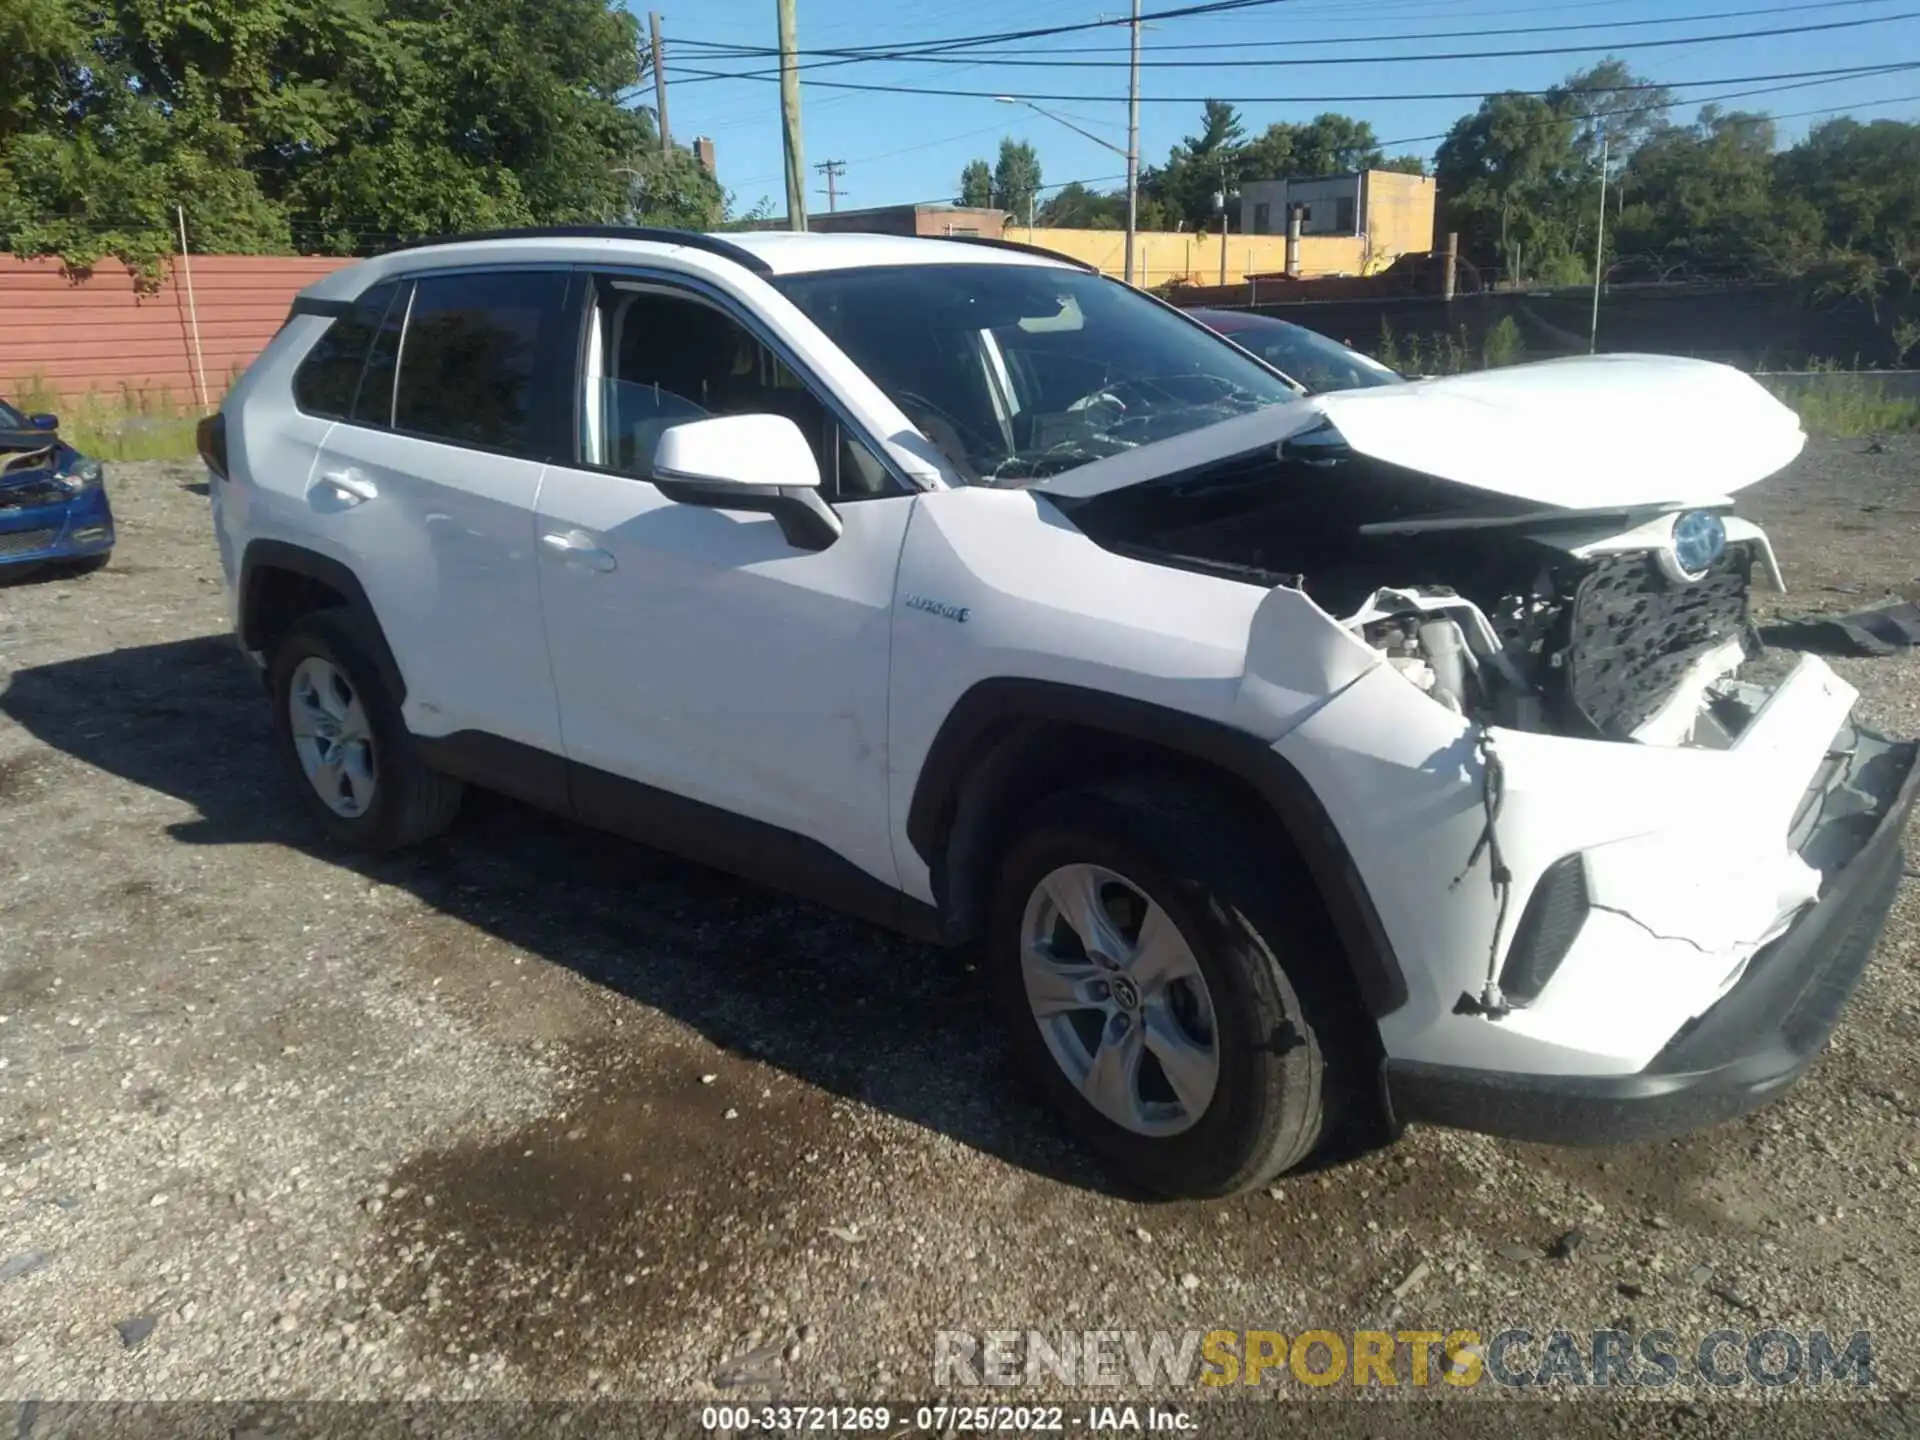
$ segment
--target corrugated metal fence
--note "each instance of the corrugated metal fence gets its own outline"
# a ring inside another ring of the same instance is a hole
[[[85,274],[67,273],[57,260],[0,258],[0,394],[49,393],[68,401],[95,394],[139,397],[146,408],[198,406],[202,373],[210,401],[215,402],[281,326],[294,295],[312,281],[350,262],[336,258],[190,256],[191,304],[186,273],[176,259],[157,289],[143,290],[123,264],[108,260]]]

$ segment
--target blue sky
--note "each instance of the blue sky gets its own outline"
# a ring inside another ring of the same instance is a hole
[[[1487,0],[1287,0],[1236,14],[1184,17],[1161,22],[1143,33],[1143,58],[1210,62],[1188,69],[1142,69],[1142,164],[1162,162],[1172,144],[1197,128],[1201,97],[1304,97],[1543,88],[1614,50],[1638,71],[1664,84],[1920,61],[1920,0],[1864,0],[1817,7],[1799,0]],[[878,62],[822,68],[818,79],[989,92],[986,98],[840,91],[809,83],[802,92],[806,161],[845,160],[841,208],[952,198],[967,160],[992,157],[1003,134],[1033,143],[1049,187],[1072,179],[1119,186],[1121,158],[1030,109],[994,102],[991,93],[1010,91],[1096,97],[1039,102],[1124,147],[1126,70],[975,61],[949,64]],[[693,40],[762,47],[776,44],[775,0],[660,0],[668,62],[670,121],[678,141],[704,133],[716,142],[720,178],[744,210],[764,195],[784,211],[777,84],[764,80],[695,81],[689,70],[771,70],[764,60],[716,60]],[[800,48],[886,45],[1093,20],[1124,13],[1126,0],[934,0],[886,6],[867,0],[797,0]],[[1249,132],[1332,109],[1367,119],[1391,150],[1432,154],[1435,141],[1475,100],[1379,101],[1274,98],[1240,103]],[[1788,89],[1724,102],[1730,107],[1821,113],[1781,121],[1790,139],[1827,114],[1857,109],[1863,118],[1920,118],[1920,69]],[[992,47],[997,54],[1125,62],[1127,29],[1121,27]],[[1643,49],[1615,48],[1627,43],[1861,20],[1879,21],[1855,28]],[[1509,58],[1381,63],[1377,57],[1565,46],[1567,53]],[[1332,55],[1350,58],[1306,65],[1215,68],[1212,61]],[[1691,120],[1697,102],[1748,85],[1687,85],[1676,117]],[[809,210],[826,210],[823,175],[810,171]],[[1389,37],[1450,31],[1460,38],[1392,41]],[[1142,0],[1145,13],[1174,8],[1183,0]],[[1540,28],[1575,25],[1602,27],[1540,34]],[[1220,49],[1159,50],[1174,45],[1220,45]],[[648,0],[627,0],[644,17]],[[1530,33],[1483,34],[1521,27]]]

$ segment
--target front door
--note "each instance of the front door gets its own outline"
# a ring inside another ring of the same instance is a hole
[[[548,469],[539,500],[540,589],[566,753],[577,764],[814,840],[889,886],[895,878],[888,831],[886,734],[889,642],[895,576],[914,499],[775,353],[716,300],[662,284],[595,279],[580,405],[582,461]],[[822,552],[794,548],[771,516],[676,504],[649,482],[652,449],[668,424],[701,414],[783,413],[802,425],[823,464],[823,493],[841,517],[845,532]],[[614,810],[641,794],[575,775],[574,803],[586,818],[645,831]],[[669,807],[675,827],[698,826],[697,810]],[[712,848],[680,833],[672,841],[697,854]]]

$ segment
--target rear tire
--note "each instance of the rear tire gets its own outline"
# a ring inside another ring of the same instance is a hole
[[[990,910],[987,948],[991,980],[1020,1057],[1073,1135],[1129,1182],[1168,1197],[1214,1198],[1254,1188],[1307,1159],[1340,1119],[1348,1069],[1362,1060],[1354,1024],[1358,1007],[1337,979],[1341,963],[1294,861],[1194,786],[1144,777],[1073,791],[1042,801],[1027,818],[1001,867]],[[1067,915],[1077,899],[1103,913],[1086,924],[1103,938],[1088,947]],[[1101,947],[1128,953],[1101,958]]]
[[[296,621],[273,649],[267,676],[277,750],[310,814],[331,839],[354,849],[377,854],[411,845],[442,833],[455,820],[461,801],[463,785],[424,764],[372,657],[377,647],[369,623],[345,609],[312,612]]]

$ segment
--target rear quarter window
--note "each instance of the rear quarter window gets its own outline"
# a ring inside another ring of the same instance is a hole
[[[349,313],[335,318],[295,371],[293,393],[296,405],[305,413],[339,420],[351,417],[371,344],[400,288],[394,282],[375,287],[362,296]]]

